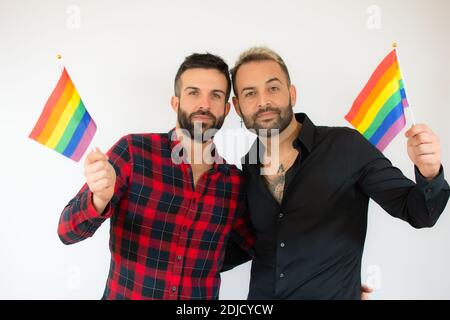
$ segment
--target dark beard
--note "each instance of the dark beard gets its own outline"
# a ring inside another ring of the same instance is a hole
[[[291,99],[289,99],[289,103],[287,107],[283,108],[274,108],[269,106],[262,108],[256,113],[250,117],[244,117],[243,120],[247,129],[254,129],[259,136],[269,137],[276,134],[279,134],[285,130],[291,122],[294,115],[292,107]],[[270,127],[266,127],[257,122],[257,118],[260,114],[269,111],[276,112],[278,116],[274,123]],[[276,132],[272,132],[272,130],[279,130]]]
[[[205,135],[206,131],[211,129],[215,131],[219,130],[222,126],[225,118],[225,114],[217,119],[210,111],[204,111],[200,110],[189,115],[181,109],[181,105],[178,109],[177,119],[181,129],[187,130],[190,134],[190,138],[198,142],[205,142],[213,138],[213,135]],[[196,127],[192,118],[197,115],[202,115],[209,116],[213,121],[211,125],[202,122],[200,126],[198,123]]]

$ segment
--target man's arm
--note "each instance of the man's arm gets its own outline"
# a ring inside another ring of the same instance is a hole
[[[238,245],[234,239],[230,237],[227,243],[223,266],[222,267],[221,272],[228,271],[242,264],[252,260],[252,255],[248,251],[244,250]]]
[[[66,206],[61,214],[58,226],[58,235],[64,244],[72,244],[80,241],[92,236],[102,223],[112,215],[120,200],[128,187],[128,182],[130,174],[130,155],[127,138],[125,137],[120,140],[104,155],[98,150],[90,153],[86,158],[85,167],[86,184],[81,189],[78,193]]]
[[[408,152],[415,165],[416,183],[406,178],[399,169],[395,168],[388,159],[362,136],[356,132],[351,150],[353,166],[357,171],[354,177],[362,191],[378,203],[388,213],[407,222],[416,228],[432,227],[437,221],[448,201],[450,194],[450,188],[444,177],[444,170],[440,163],[440,156],[437,152],[436,137],[428,136],[427,141],[433,140],[430,145],[424,146],[420,143],[413,146],[413,137],[417,137],[417,131],[423,130],[424,127],[416,128],[414,132],[408,131]],[[411,153],[415,153],[415,157],[411,157]],[[425,176],[422,175],[421,170]]]
[[[252,259],[254,255],[255,234],[254,229],[249,217],[248,210],[246,191],[244,183],[241,187],[239,198],[240,197],[238,206],[240,214],[233,224],[228,241],[225,247],[226,251],[225,251],[223,267],[222,266],[221,272],[227,271]]]

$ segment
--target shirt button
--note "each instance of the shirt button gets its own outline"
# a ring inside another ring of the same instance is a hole
[[[285,247],[285,243],[283,242],[281,242],[280,247],[283,248]]]
[[[284,215],[283,213],[279,213],[278,218],[281,219],[285,216]]]
[[[433,189],[430,188],[426,189],[427,194],[428,193],[431,193],[433,191],[431,190]]]
[[[429,212],[432,213],[436,210],[432,207],[430,209],[429,207]]]
[[[178,261],[181,261],[182,257],[181,255],[178,255],[177,258]]]
[[[279,277],[281,278],[281,279],[285,277],[285,274],[284,273],[280,273]]]
[[[176,292],[177,288],[175,286],[173,287],[172,288],[172,292]]]

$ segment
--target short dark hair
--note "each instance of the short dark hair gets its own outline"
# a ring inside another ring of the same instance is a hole
[[[189,56],[188,55],[180,66],[177,72],[174,83],[174,91],[176,96],[179,97],[180,95],[180,79],[182,74],[186,71],[190,69],[198,68],[205,69],[213,69],[217,70],[224,75],[227,81],[227,88],[225,100],[227,102],[229,99],[231,91],[231,83],[229,71],[229,68],[225,61],[219,56],[208,53],[203,54],[195,53]]]

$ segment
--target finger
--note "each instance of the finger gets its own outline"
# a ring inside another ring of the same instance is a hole
[[[109,159],[108,155],[106,153],[102,152],[100,148],[96,147],[95,148],[96,152],[97,152],[103,155],[107,158]]]
[[[109,161],[109,156],[105,153],[104,153],[97,147],[95,147],[97,151],[98,152],[105,156],[107,161],[108,159]]]
[[[93,152],[89,153],[86,159],[85,165],[89,165],[96,162],[97,161],[106,161],[107,159],[108,158],[104,155],[96,152]]]
[[[106,170],[108,171],[110,170],[110,166],[108,162],[106,161],[97,161],[97,162],[87,165],[85,169],[85,174],[91,174],[102,170]]]
[[[413,125],[405,134],[406,137],[413,137],[418,134],[425,132],[431,132],[431,130],[424,124],[416,124],[418,125]]]
[[[102,179],[90,185],[90,188],[93,193],[98,193],[103,191],[110,187],[111,187],[110,181],[107,179]]]
[[[375,290],[374,289],[369,287],[365,287],[364,292],[367,293],[371,293]]]
[[[95,173],[91,174],[87,177],[87,180],[91,183],[95,183],[103,179],[108,179],[108,173],[106,170],[102,170]]]
[[[362,284],[361,288],[362,292],[366,292],[370,293],[374,290],[368,286],[364,284]]]
[[[408,142],[410,146],[414,147],[419,145],[422,144],[428,144],[432,143],[437,142],[437,139],[435,135],[428,133],[421,133],[413,137],[410,137]]]
[[[431,155],[438,153],[439,149],[438,148],[435,144],[421,144],[413,148],[414,153],[416,156]]]
[[[104,154],[97,148],[96,147],[96,151],[91,151],[88,155],[86,159],[86,163],[89,164],[93,163],[100,160],[108,160],[108,157]]]

